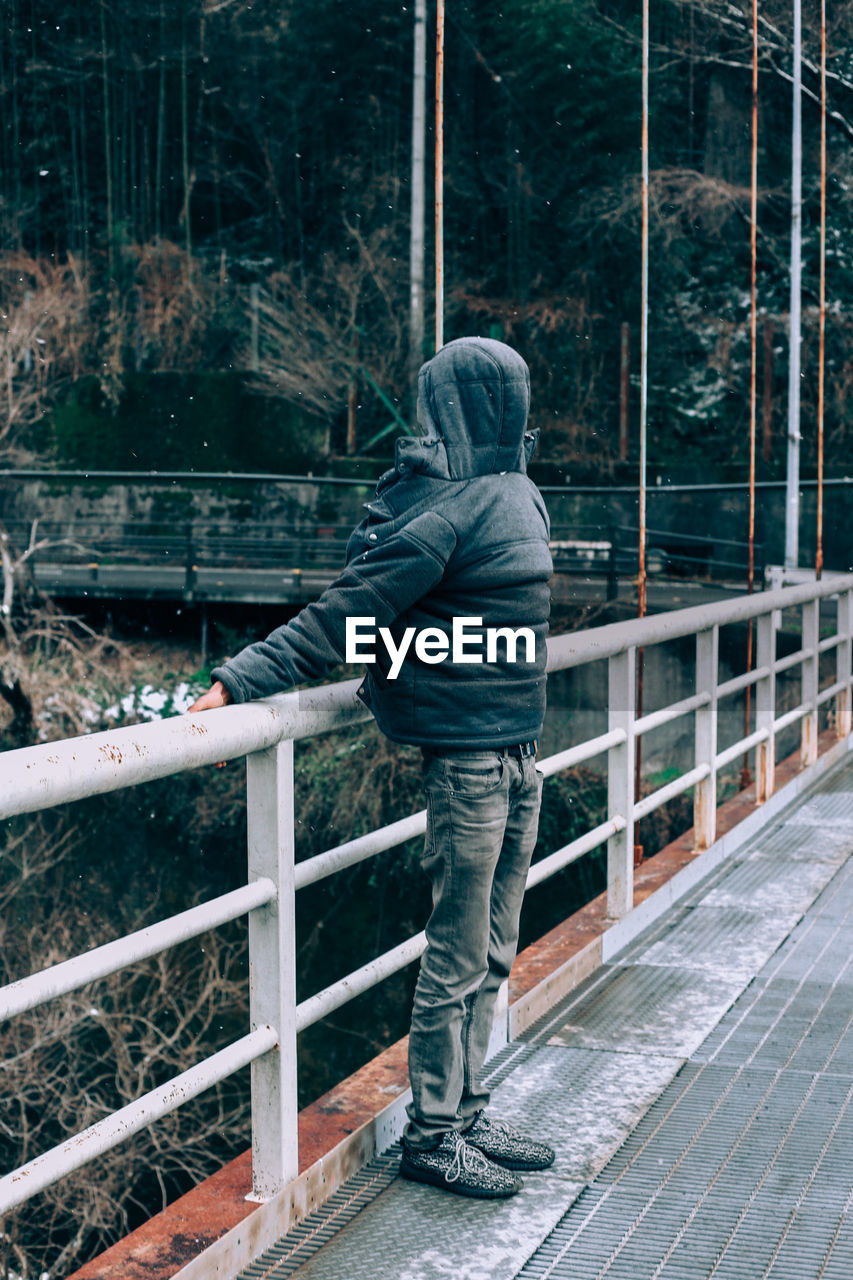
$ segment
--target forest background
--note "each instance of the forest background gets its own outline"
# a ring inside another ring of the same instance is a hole
[[[0,143],[4,399],[0,430],[7,445],[49,447],[84,465],[249,467],[345,453],[348,397],[358,398],[358,446],[388,419],[376,387],[410,416],[412,369],[426,352],[411,351],[408,330],[413,5],[289,0],[144,0],[132,5],[4,0],[0,45]],[[603,479],[618,465],[621,327],[629,324],[636,387],[640,293],[640,10],[623,0],[457,0],[448,11],[445,166],[447,338],[470,332],[498,333],[525,353],[533,371],[535,425],[543,429],[542,456]],[[651,8],[649,463],[674,475],[745,479],[749,340],[750,12],[719,0],[668,0]],[[785,457],[790,167],[790,8],[773,0],[760,6],[758,280],[763,474],[780,474]],[[827,457],[841,474],[849,458],[850,321],[853,81],[849,4],[830,6],[828,37],[828,248]],[[813,466],[816,406],[819,137],[819,12],[811,5],[804,16],[804,467]],[[196,413],[170,382],[159,395],[156,375],[202,375],[244,383],[254,361],[276,403],[277,439],[257,405],[258,436],[227,419],[211,424],[211,399]],[[147,439],[125,437],[121,407],[146,394],[155,426]],[[181,399],[181,430],[169,430],[162,396]],[[58,401],[62,409],[32,438],[22,428]],[[250,337],[252,286],[259,300],[260,333]],[[198,418],[219,428],[214,439],[202,433]]]
[[[411,421],[413,372],[430,349],[414,350],[408,325],[413,5],[335,0],[139,0],[132,4],[3,0],[0,24],[0,462],[9,465],[378,473],[389,458],[391,436],[367,448],[394,409]],[[560,476],[601,482],[635,479],[637,439],[619,449],[622,326],[630,326],[632,423],[636,422],[640,288],[640,9],[626,0],[455,0],[448,8],[445,114],[446,337],[485,332],[516,345],[530,362],[542,457]],[[749,360],[750,11],[723,0],[663,0],[651,10],[649,466],[670,479],[746,479]],[[243,775],[231,767],[6,825],[0,847],[1,979],[10,980],[243,881]],[[236,929],[110,980],[2,1030],[0,1139],[4,1167],[31,1157],[203,1055],[245,1024],[245,950]],[[181,653],[130,644],[39,599],[26,575],[26,550],[3,543],[2,744],[5,748],[182,708]],[[241,1081],[222,1088],[40,1198],[0,1229],[0,1277],[59,1278],[247,1144],[246,1089]],[[789,5],[761,3],[758,241],[760,476],[784,473],[787,390],[791,21]],[[853,50],[850,2],[831,6],[828,36],[827,451],[829,475],[849,471],[853,252]],[[420,806],[416,753],[390,749],[370,728],[306,748],[298,767],[301,857]],[[305,993],[420,928],[426,908],[414,847],[338,878],[338,888],[305,902],[298,945]],[[803,474],[815,465],[818,323],[818,13],[805,13]],[[301,1076],[306,1101],[405,1030],[411,975],[333,1019],[337,1038],[302,1037]],[[601,780],[579,772],[548,788],[541,848],[595,822]],[[548,891],[560,916],[597,890],[595,863]],[[541,900],[525,929],[549,927]],[[336,926],[354,916],[356,944]]]

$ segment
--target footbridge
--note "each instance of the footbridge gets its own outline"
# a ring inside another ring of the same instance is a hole
[[[419,956],[422,934],[296,1004],[293,914],[296,890],[423,831],[423,812],[303,862],[294,861],[293,743],[317,733],[334,733],[364,716],[352,682],[9,753],[1,760],[0,817],[4,818],[247,755],[248,873],[244,888],[14,983],[0,992],[0,1017],[14,1016],[231,919],[248,916],[252,1023],[236,1042],[0,1179],[0,1218],[83,1164],[96,1184],[99,1155],[224,1077],[252,1064],[253,1147],[131,1236],[74,1272],[75,1280],[151,1277],[336,1280],[431,1280],[450,1275],[480,1280],[607,1277],[618,1280],[848,1279],[853,1271],[853,984],[848,940],[853,900],[853,761],[850,754],[853,574],[832,579],[552,638],[548,665],[553,675],[598,662],[606,674],[607,726],[595,737],[573,742],[571,723],[550,725],[557,746],[539,764],[546,777],[597,760],[607,779],[607,807],[596,826],[533,863],[530,886],[606,844],[607,891],[519,956],[495,1028],[489,1069],[497,1113],[552,1140],[559,1153],[553,1170],[527,1175],[521,1195],[502,1203],[471,1202],[397,1179],[394,1146],[405,1122],[405,1044],[399,1044],[300,1113],[296,1104],[297,1033]],[[690,692],[637,714],[637,665],[673,643],[693,645]],[[692,757],[674,778],[636,793],[635,765],[639,744],[678,721],[688,724]],[[643,818],[687,792],[693,796],[693,830],[635,867],[635,828]],[[755,661],[723,679],[719,661],[721,634],[747,626],[753,630]],[[721,781],[748,756],[755,780],[720,804]],[[781,655],[776,638],[797,622],[800,647]]]

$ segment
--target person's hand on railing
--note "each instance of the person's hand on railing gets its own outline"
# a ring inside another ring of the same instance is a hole
[[[194,702],[187,710],[188,714],[224,707],[232,701],[231,696],[224,684],[220,681],[216,681],[211,685],[210,689]]]
[[[230,693],[221,681],[215,681],[210,688],[188,708],[186,714],[215,709],[226,706],[232,701]],[[221,761],[215,767],[224,768],[227,762]]]

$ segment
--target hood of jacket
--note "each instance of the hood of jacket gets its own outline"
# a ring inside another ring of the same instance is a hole
[[[400,473],[408,469],[442,479],[463,480],[477,476],[511,471],[524,472],[535,450],[538,434],[527,430],[530,395],[529,370],[523,358],[509,346],[493,339],[467,336],[448,343],[421,368],[418,381],[418,420],[424,435],[396,441],[395,470]]]

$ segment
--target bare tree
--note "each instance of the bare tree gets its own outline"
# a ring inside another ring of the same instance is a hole
[[[82,371],[87,340],[85,322],[89,301],[87,279],[82,267],[71,254],[62,265],[48,259],[19,254],[6,257],[0,265],[0,294],[3,300],[0,334],[0,367],[3,383],[0,398],[0,462],[20,461],[25,448],[23,435],[54,401],[58,392]]]
[[[235,1034],[235,1025],[248,1019],[246,989],[238,961],[243,944],[211,935],[12,1020],[0,1032],[0,1147],[4,1169],[17,1167],[196,1063]],[[240,1079],[223,1083],[99,1158],[96,1165],[61,1180],[7,1218],[0,1228],[0,1277],[67,1274],[139,1221],[139,1205],[144,1202],[146,1217],[158,1199],[162,1208],[179,1191],[204,1179],[231,1153],[248,1143],[248,1081]],[[4,939],[2,981],[59,961],[80,948],[80,937],[111,930],[109,922],[75,919],[63,899],[34,927],[20,929]],[[52,836],[37,817],[28,822],[25,839],[4,850],[4,859],[20,855],[25,844],[43,862],[53,859]],[[5,887],[8,892],[15,882],[7,873]]]
[[[394,250],[395,231],[383,225],[368,233],[347,221],[348,252],[324,257],[319,273],[306,278],[294,270],[274,273],[258,298],[258,337],[257,384],[264,393],[298,403],[332,423],[342,413],[353,385],[360,380],[362,397],[371,402],[376,388],[400,402],[406,394],[408,339],[406,280]],[[242,363],[251,368],[255,364],[254,353],[246,352]]]
[[[27,547],[22,551],[16,548],[5,526],[0,521],[0,696],[12,715],[4,733],[11,746],[27,745],[50,722],[55,736],[76,734],[87,731],[97,710],[86,688],[94,682],[102,682],[107,657],[117,661],[120,669],[125,646],[106,635],[98,634],[80,618],[65,613],[39,591],[31,572],[33,557],[40,551],[56,545],[77,545],[68,539],[38,539],[38,522],[32,524]]]
[[[698,24],[704,24],[708,39],[693,40],[690,45],[665,38],[652,41],[652,53],[663,65],[689,57],[692,62],[751,73],[751,10],[749,5],[728,0],[689,0],[696,37]],[[853,108],[842,105],[846,95],[853,93],[853,78],[849,75],[848,38],[850,15],[849,5],[841,5],[831,14],[829,36],[830,62],[827,69],[828,86],[842,101],[830,103],[827,117],[830,124],[849,138],[853,136]],[[758,16],[760,70],[786,83],[792,82],[790,63],[793,45],[790,28],[790,5],[763,6]],[[819,29],[816,9],[804,12],[806,28],[812,23],[811,41],[803,59],[803,70],[812,80],[803,84],[803,95],[816,105],[820,103],[819,82]],[[604,11],[601,18],[627,43],[639,48],[639,35]],[[687,7],[684,0],[673,0],[673,9],[680,11]]]

